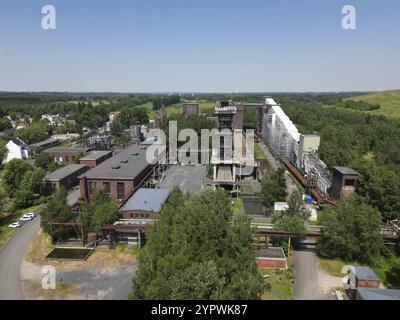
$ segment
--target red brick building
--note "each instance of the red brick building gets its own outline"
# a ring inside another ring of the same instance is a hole
[[[90,200],[94,191],[104,189],[111,199],[118,204],[122,203],[131,195],[133,191],[142,182],[149,178],[155,163],[149,163],[146,158],[147,147],[143,146],[133,145],[123,150],[118,154],[108,159],[79,177],[80,183],[81,197]]]
[[[87,154],[90,149],[86,148],[70,148],[58,147],[54,147],[46,150],[44,151],[49,154],[53,159],[54,161],[64,165],[73,164],[77,155],[81,153]]]
[[[287,269],[287,259],[284,252],[282,248],[269,248],[265,249],[255,250],[256,262],[257,266],[261,268],[283,269]]]
[[[183,104],[183,115],[186,117],[194,116],[198,116],[199,114],[199,104],[196,102],[189,102]]]
[[[157,219],[162,206],[167,200],[171,191],[170,189],[151,189],[141,188],[136,191],[124,204],[121,208],[120,211],[123,219],[131,220],[132,219]]]
[[[79,183],[78,177],[89,169],[89,167],[85,165],[79,164],[71,164],[67,166],[53,172],[47,174],[43,180],[43,190],[46,195],[50,194],[59,190],[62,188],[69,189],[75,186]]]
[[[99,165],[99,164],[112,157],[112,151],[91,151],[90,153],[80,159],[80,164],[84,164],[91,168],[93,168]]]

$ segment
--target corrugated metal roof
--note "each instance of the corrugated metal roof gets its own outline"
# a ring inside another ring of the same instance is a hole
[[[333,168],[342,174],[345,175],[359,175],[359,173],[351,168],[347,167],[341,167],[337,166]]]
[[[125,204],[120,210],[121,212],[125,211],[142,210],[147,211],[160,212],[162,206],[166,201],[171,191],[170,189],[149,189],[143,188],[137,190],[129,199]]]

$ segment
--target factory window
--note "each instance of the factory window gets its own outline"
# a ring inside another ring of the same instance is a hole
[[[69,157],[67,156],[65,156],[65,161],[68,162],[69,162]]]
[[[117,196],[118,200],[123,200],[125,197],[125,187],[124,183],[117,183]]]
[[[103,186],[104,192],[108,195],[110,195],[110,182],[103,182]]]
[[[132,212],[130,215],[130,218],[134,218],[135,216]]]

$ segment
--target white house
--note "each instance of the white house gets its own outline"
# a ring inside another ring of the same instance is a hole
[[[8,150],[7,156],[3,163],[7,163],[10,161],[14,159],[28,159],[29,157],[29,146],[21,140],[17,138],[11,140],[5,145]]]

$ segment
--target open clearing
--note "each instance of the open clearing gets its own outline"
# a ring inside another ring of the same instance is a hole
[[[352,97],[343,100],[364,101],[371,104],[378,104],[382,107],[380,109],[368,112],[368,113],[387,116],[387,117],[400,118],[400,90],[394,90],[390,91],[385,91],[378,93],[372,93],[364,95]]]
[[[128,298],[128,295],[131,290],[132,277],[137,269],[137,265],[136,261],[137,251],[121,246],[114,250],[110,250],[106,248],[97,248],[87,261],[76,261],[46,260],[45,256],[50,252],[53,247],[50,242],[50,238],[40,230],[32,241],[27,250],[21,269],[21,277],[24,289],[28,299],[43,300],[51,299],[104,300],[123,300]],[[42,266],[53,266],[56,271],[56,290],[44,290],[41,285],[42,273],[41,275]]]

